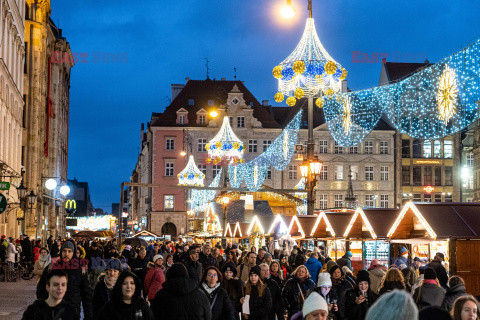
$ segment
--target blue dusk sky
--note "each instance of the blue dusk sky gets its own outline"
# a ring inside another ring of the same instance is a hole
[[[83,57],[72,69],[70,99],[69,179],[88,181],[94,206],[111,212],[111,202],[119,202],[120,183],[128,180],[135,165],[139,149],[140,123],[149,121],[152,112],[161,112],[169,103],[171,96],[170,83],[185,83],[185,76],[194,79],[206,79],[205,57],[210,60],[210,78],[233,80],[233,67],[237,67],[237,79],[242,80],[259,101],[266,99],[272,101],[276,90],[276,82],[271,72],[274,67],[293,51],[302,34],[307,16],[307,0],[291,0],[298,13],[292,20],[280,19],[278,12],[287,0],[174,0],[110,1],[86,0],[76,1],[52,0],[52,18],[69,42],[73,53]],[[378,85],[381,66],[380,58],[375,64],[375,56],[388,55],[387,62],[423,62],[427,57],[432,63],[459,50],[480,36],[480,6],[477,1],[461,0],[382,1],[378,0],[313,0],[313,13],[318,34],[324,46],[333,58],[348,70],[348,85],[353,91]]]

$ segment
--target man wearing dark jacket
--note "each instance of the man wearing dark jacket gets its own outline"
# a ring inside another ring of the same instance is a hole
[[[270,291],[272,300],[272,309],[268,313],[268,320],[275,320],[275,315],[279,319],[284,319],[284,311],[282,303],[281,291],[280,287],[276,281],[270,278],[270,267],[265,263],[260,264],[261,272],[261,279],[267,286]]]
[[[53,269],[61,269],[67,274],[68,280],[66,292],[64,297],[64,301],[72,306],[75,310],[75,314],[78,320],[80,318],[81,304],[83,308],[84,320],[93,320],[92,294],[92,290],[89,283],[86,269],[82,269],[88,267],[76,258],[76,245],[72,240],[68,240],[61,247],[61,259],[52,259],[52,263],[45,268],[37,286],[36,294],[38,299],[46,300],[48,297],[48,292],[46,288],[48,273]]]
[[[144,281],[146,276],[149,259],[148,259],[146,250],[145,248],[141,248],[138,255],[133,261],[131,265],[131,268],[133,272],[137,275],[141,282],[142,286],[142,291],[144,287]]]
[[[210,245],[209,244],[205,244],[203,248],[203,251],[199,253],[199,262],[203,265],[201,266],[205,269],[210,266],[213,266],[219,269],[218,260],[212,256],[211,251],[212,250]]]
[[[163,288],[157,293],[154,299],[151,303],[151,308],[156,320],[212,320],[212,315],[208,299],[206,295],[199,289],[198,282],[192,279],[189,279],[187,269],[181,263],[174,263],[170,269],[166,272],[166,280],[163,284]]]
[[[464,280],[460,277],[456,276],[452,276],[449,280],[449,288],[446,293],[441,307],[449,312],[452,310],[454,303],[456,299],[461,297],[467,295],[465,284]]]
[[[196,282],[200,282],[201,276],[202,278],[203,268],[202,264],[198,261],[199,259],[199,254],[196,249],[195,247],[191,247],[188,252],[189,256],[186,260],[184,264],[187,270],[189,278],[198,281]]]
[[[352,271],[353,271],[351,259],[352,258],[352,254],[351,251],[347,251],[347,253],[341,258],[337,260],[337,264],[341,267],[346,266]]]
[[[21,254],[22,260],[27,261],[33,261],[33,247],[31,242],[28,236],[26,236],[22,241],[21,239],[21,244],[22,250]]]
[[[447,282],[448,284],[448,275],[442,263],[444,260],[444,254],[439,252],[437,252],[435,256],[433,261],[429,264],[426,266],[433,268],[436,274],[441,286],[446,290],[448,289]]]

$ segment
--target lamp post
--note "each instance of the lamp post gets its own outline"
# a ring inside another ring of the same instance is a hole
[[[312,215],[314,210],[314,190],[316,186],[317,181],[317,177],[321,174],[322,162],[316,157],[312,157],[311,159],[307,159],[307,161],[303,162],[300,167],[301,175],[305,180],[305,185],[307,193],[307,215]]]

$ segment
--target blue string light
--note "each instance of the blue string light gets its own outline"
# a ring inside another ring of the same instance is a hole
[[[196,212],[203,212],[207,209],[208,203],[214,199],[216,195],[216,190],[200,190],[194,189],[191,191],[190,202],[190,207]],[[210,184],[209,187],[218,187],[222,173],[223,168],[220,170]]]

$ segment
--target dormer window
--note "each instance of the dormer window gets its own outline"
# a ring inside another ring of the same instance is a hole
[[[203,125],[204,123],[205,125],[205,115],[199,115],[199,124]]]
[[[181,108],[175,113],[177,113],[177,117],[176,122],[177,124],[182,125],[188,124],[188,111],[183,108]]]
[[[189,99],[188,102],[189,107],[190,106],[194,106],[194,99]]]
[[[179,124],[185,124],[186,122],[186,116],[184,115],[179,115]]]
[[[200,125],[205,125],[206,123],[207,114],[208,114],[206,110],[202,108],[198,111],[197,112],[197,118],[196,123]]]

